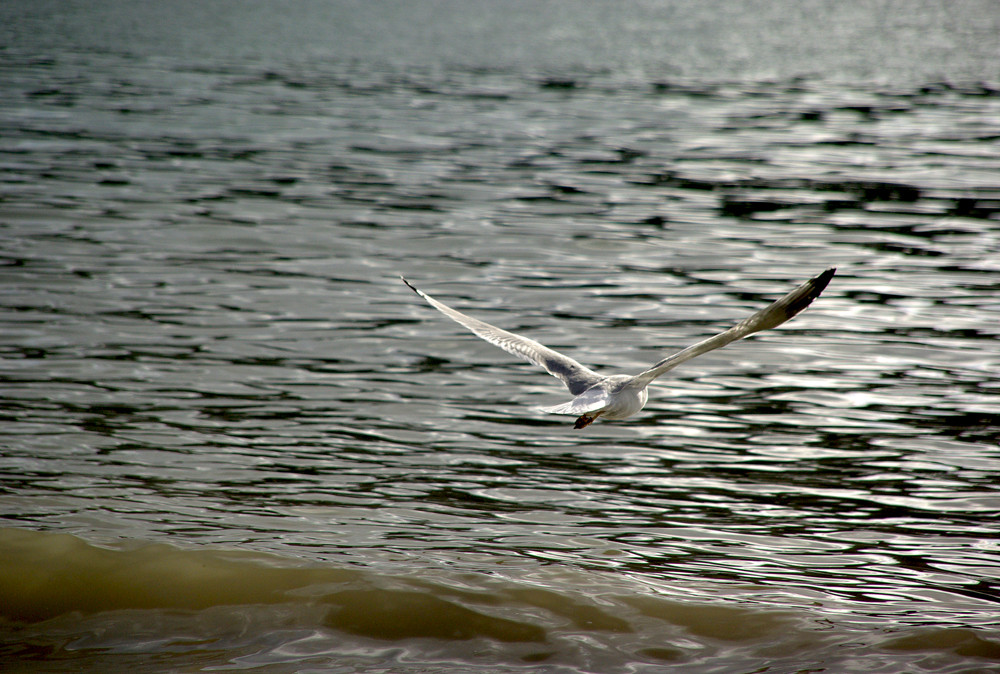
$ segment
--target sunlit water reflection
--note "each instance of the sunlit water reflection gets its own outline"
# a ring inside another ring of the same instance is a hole
[[[1000,98],[994,76],[944,81],[919,70],[895,79],[810,75],[777,60],[768,74],[658,68],[656,60],[599,67],[548,55],[533,67],[515,58],[492,67],[416,58],[409,66],[294,49],[236,61],[224,39],[214,54],[99,49],[76,34],[63,51],[39,51],[14,38],[0,65],[5,85],[0,107],[0,340],[3,416],[0,464],[0,612],[3,661],[75,671],[129,667],[261,667],[263,671],[500,671],[535,666],[552,671],[659,671],[668,662],[692,671],[837,669],[966,671],[1000,661],[997,510],[1000,296]],[[601,371],[635,372],[743,317],[829,265],[840,271],[820,300],[788,325],[690,362],[656,384],[642,414],[574,432],[571,419],[536,412],[568,397],[555,380],[469,335],[424,305],[397,280],[399,272],[460,309],[564,351]]]

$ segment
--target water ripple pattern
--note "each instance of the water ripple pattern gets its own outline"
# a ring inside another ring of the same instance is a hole
[[[47,579],[92,577],[107,601],[71,584],[43,596],[84,618],[0,608],[0,658],[49,660],[105,672],[111,655],[155,654],[191,672],[197,664],[278,672],[341,667],[340,671],[653,671],[672,663],[692,672],[776,669],[985,671],[1000,662],[1000,490],[1000,85],[997,10],[990,3],[960,2],[949,16],[884,17],[902,52],[874,37],[868,62],[843,47],[866,29],[846,22],[799,65],[773,45],[748,52],[779,10],[745,11],[723,55],[705,49],[719,4],[684,10],[683,3],[586,3],[586,12],[553,1],[532,21],[520,12],[439,3],[424,16],[407,3],[301,2],[279,17],[268,3],[214,4],[217,16],[93,2],[10,3],[0,16],[0,421],[0,587],[8,607],[49,605],[11,589],[33,569],[51,569]],[[643,414],[574,431],[570,420],[533,411],[566,398],[558,383],[443,320],[398,281],[398,273],[457,309],[546,344],[602,372],[639,372],[669,353],[716,333],[831,265],[839,272],[811,309],[787,324],[687,363],[653,385]],[[160,578],[173,578],[182,598],[208,591],[183,570],[205,567],[257,589],[204,602],[144,594]],[[967,44],[942,76],[942,40]],[[111,580],[123,565],[145,570],[146,584]],[[798,54],[819,28],[799,14]],[[417,616],[434,614],[450,631],[426,631]],[[843,20],[839,3],[814,2],[813,9]],[[691,38],[656,31],[651,26],[688,26]],[[198,634],[215,634],[218,648],[209,655]],[[499,39],[521,31],[539,47]]]

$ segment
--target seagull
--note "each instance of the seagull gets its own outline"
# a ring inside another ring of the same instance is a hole
[[[489,343],[539,366],[564,383],[575,398],[563,404],[541,408],[545,413],[579,415],[573,428],[582,429],[600,417],[606,420],[620,420],[634,415],[645,406],[648,396],[647,387],[651,382],[684,362],[760,331],[777,327],[802,311],[820,295],[836,272],[836,268],[830,268],[796,288],[780,299],[721,333],[697,343],[661,360],[648,369],[636,375],[600,375],[569,357],[547,347],[534,340],[512,333],[460,312],[433,298],[415,287],[404,277],[400,277],[407,286],[439,311]]]

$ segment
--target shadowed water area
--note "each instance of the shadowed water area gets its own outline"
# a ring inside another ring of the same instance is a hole
[[[7,671],[514,672],[989,671],[1000,666],[1000,381],[1000,13],[992,3],[803,3],[543,2],[220,2],[207,3],[11,2],[0,4],[0,669]],[[557,380],[469,334],[409,292],[397,275],[457,309],[560,350],[601,373],[638,373],[669,354],[723,330],[831,265],[839,270],[821,298],[791,322],[686,363],[651,386],[647,407],[630,419],[573,430],[573,419],[536,410],[571,398]]]

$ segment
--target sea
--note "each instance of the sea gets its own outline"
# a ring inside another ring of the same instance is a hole
[[[1000,672],[1000,6],[992,0],[700,0],[4,0],[0,5],[0,668],[3,672],[528,673],[558,674]],[[602,373],[638,373],[669,354],[724,330],[830,266],[838,271],[820,298],[792,321],[688,362],[653,383],[646,408],[631,418],[573,429],[573,418],[538,411],[571,398],[557,379],[472,335],[411,292],[398,277],[465,313],[542,342]]]

